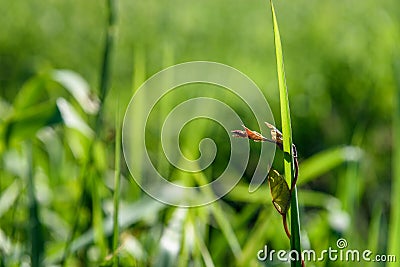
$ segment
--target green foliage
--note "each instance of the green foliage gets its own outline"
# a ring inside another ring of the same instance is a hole
[[[290,200],[291,196],[290,191],[288,185],[283,176],[278,173],[277,171],[273,170],[272,169],[268,175],[268,180],[272,198],[272,202],[277,210],[281,215],[286,214],[289,209],[290,205]]]
[[[389,228],[389,234],[388,251],[392,254],[398,253],[396,252],[400,250],[400,243],[394,238],[400,234],[400,214],[399,209],[397,204],[400,200],[400,166],[398,163],[400,159],[400,79],[397,74],[400,73],[400,62],[398,58],[394,64],[394,69],[393,73],[396,78],[397,96],[395,93],[395,102],[393,112],[393,173],[392,188],[391,195],[392,193],[391,204],[391,214]],[[389,266],[395,266],[396,263],[390,263]]]
[[[87,266],[112,265],[118,258],[119,266],[283,266],[279,261],[260,263],[256,253],[267,244],[270,249],[288,249],[288,242],[282,229],[282,223],[271,204],[271,196],[266,183],[253,193],[247,192],[259,152],[259,144],[252,144],[248,167],[238,185],[220,201],[204,207],[182,209],[166,206],[147,196],[133,181],[117,150],[121,114],[115,111],[125,107],[131,96],[144,80],[166,66],[192,60],[213,60],[233,66],[248,75],[262,88],[274,114],[279,114],[280,104],[276,81],[272,27],[265,2],[197,1],[117,1],[118,23],[110,19],[106,1],[2,1],[0,9],[7,10],[0,19],[4,34],[0,34],[0,266]],[[303,249],[323,250],[335,245],[338,237],[345,237],[352,249],[371,249],[375,253],[398,254],[400,243],[396,238],[399,226],[399,137],[398,71],[387,63],[398,60],[399,24],[397,11],[400,4],[397,0],[333,1],[300,0],[295,2],[279,1],[274,3],[278,13],[289,88],[291,130],[299,153],[298,201],[301,218]],[[159,140],[149,144],[150,155],[162,172],[172,174],[175,181],[190,184],[205,184],[220,174],[230,156],[227,134],[211,122],[202,122],[184,126],[181,144],[188,157],[196,158],[199,152],[197,140],[212,136],[218,147],[217,159],[204,172],[187,175],[175,170],[162,155]],[[249,109],[241,106],[239,100],[227,94],[214,95],[200,85],[191,96],[180,92],[166,97],[159,110],[165,115],[181,100],[204,94],[222,100],[229,99],[245,124],[251,126],[253,119]],[[281,162],[285,155],[278,151],[274,165],[281,174],[285,168]],[[283,125],[283,135],[287,134],[289,120],[277,118],[277,125]],[[104,46],[107,36],[112,39],[113,54]],[[329,266],[327,262],[316,262],[314,266]],[[343,262],[341,266],[354,266],[352,262]],[[148,129],[155,137],[157,129]]]

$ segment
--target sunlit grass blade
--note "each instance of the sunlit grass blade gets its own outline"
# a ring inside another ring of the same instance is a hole
[[[213,267],[215,266],[210,253],[203,239],[199,234],[200,231],[197,228],[196,222],[192,221],[191,225],[193,229],[192,230],[193,233],[195,238],[195,242],[196,242],[201,254],[204,261],[204,265],[207,267]]]
[[[245,183],[238,183],[226,196],[226,198],[237,202],[254,203],[271,203],[271,196],[267,187],[261,187],[256,191],[251,194],[248,194],[248,191],[249,185]]]
[[[141,47],[137,47],[136,50],[133,61],[134,63],[132,75],[132,93],[134,96],[140,86],[145,82],[146,78],[146,51]],[[143,106],[145,102],[144,95],[137,95],[134,97],[140,98],[137,103],[134,113],[129,115],[134,118],[130,124],[130,131],[134,132],[142,123],[144,116],[143,112],[144,108]],[[124,143],[125,148],[127,148],[131,151],[135,151],[135,147],[140,147],[144,141],[144,136],[138,136],[137,138],[133,138],[128,142]],[[142,177],[137,176],[133,178],[136,182],[131,182],[132,192],[132,196],[138,199],[142,192],[138,184],[141,184]],[[142,157],[138,156],[130,163],[132,166],[132,168],[136,169],[138,173],[142,173]]]
[[[104,229],[103,214],[101,199],[99,190],[100,188],[98,172],[92,168],[89,175],[90,183],[90,189],[92,201],[92,217],[93,223],[92,221],[94,232],[94,237],[95,245],[99,247],[100,253],[100,258],[104,258],[106,255],[106,249],[107,251],[106,245]]]
[[[15,201],[16,202],[21,191],[21,187],[20,181],[16,180],[9,186],[4,190],[1,192],[0,199],[0,220],[2,216],[2,215],[15,205]]]
[[[212,202],[208,207],[214,216],[216,221],[225,237],[231,249],[234,256],[239,259],[242,253],[241,249],[240,244],[231,224],[226,216],[223,211],[219,202]],[[207,179],[205,178],[203,173],[195,173],[194,176],[199,185],[203,185],[207,184]],[[215,194],[206,187],[201,189],[203,193],[208,195]]]
[[[341,204],[339,199],[332,195],[316,191],[308,190],[299,190],[298,199],[300,200],[298,201],[302,203],[302,206],[314,208],[323,208],[327,210],[332,209],[336,209],[341,207]]]
[[[391,209],[390,216],[388,249],[388,253],[395,255],[399,258],[400,244],[398,238],[400,235],[400,167],[400,99],[400,60],[397,60],[394,65],[394,76],[396,79],[395,102],[393,114],[393,160],[392,158],[393,166],[392,188],[391,195],[392,197],[391,202]],[[397,263],[393,262],[388,264],[389,267],[397,266]]]
[[[282,48],[279,30],[273,2],[274,1],[270,0],[273,22],[273,28],[275,45],[276,63],[277,67],[278,83],[280,99],[281,116],[283,140],[284,160],[284,164],[285,176],[288,184],[292,184],[292,181],[295,179],[294,174],[294,165],[292,151],[292,141],[291,124],[288,93],[286,85],[284,67]],[[298,208],[297,191],[295,186],[292,191],[291,201],[290,216],[291,239],[290,240],[292,250],[296,250],[300,256],[301,252],[300,235],[300,222]],[[292,266],[301,266],[301,259],[296,261],[292,261]]]
[[[81,210],[82,209],[85,198],[85,194],[84,189],[86,185],[86,183],[84,177],[86,177],[87,172],[87,168],[86,164],[83,166],[81,166],[81,170],[79,176],[80,185],[82,185],[80,196],[79,200],[76,206],[76,216],[74,216],[73,225],[72,223],[72,228],[66,241],[65,247],[64,248],[62,257],[60,257],[60,265],[62,266],[66,266],[69,255],[70,257],[72,243],[78,228]]]
[[[119,230],[121,231],[138,222],[150,217],[155,216],[159,211],[167,207],[163,204],[149,197],[144,197],[139,200],[131,204],[125,206],[121,206],[119,214]],[[68,255],[71,253],[75,253],[79,250],[89,246],[94,243],[94,231],[93,227],[85,232],[80,234],[77,238],[72,240],[70,243],[68,251]],[[48,256],[45,261],[45,266],[54,264],[63,259],[64,254],[64,250],[60,249],[53,252],[54,253]],[[106,237],[112,236],[113,232],[113,219],[114,218],[110,217],[105,220],[104,225],[104,233]]]
[[[90,149],[91,157],[93,157],[93,143],[100,139],[100,134],[102,128],[105,98],[110,87],[109,87],[111,75],[112,55],[116,30],[117,11],[115,0],[107,0],[107,6],[108,18],[106,32],[106,38],[104,44],[102,63],[100,73],[100,81],[99,88],[100,86],[99,98],[102,103],[97,115],[95,125],[95,131],[97,135],[95,140],[91,142]],[[106,254],[106,246],[104,229],[103,224],[103,218],[101,200],[99,192],[100,186],[99,179],[102,175],[97,170],[91,169],[89,174],[90,186],[89,191],[91,192],[92,202],[92,215],[95,244],[99,247],[101,256],[102,259]]]
[[[380,231],[382,228],[382,218],[384,217],[383,212],[382,202],[376,202],[373,208],[372,212],[372,216],[369,227],[368,234],[367,247],[368,249],[377,253],[379,252]]]
[[[268,235],[269,231],[276,232],[270,227],[272,226],[270,218],[272,209],[267,210],[263,210],[258,217],[256,222],[253,228],[247,237],[247,241],[243,247],[243,252],[241,258],[239,259],[238,266],[256,266],[257,260],[255,256],[257,251],[263,248],[265,244],[265,240]]]
[[[168,226],[164,228],[159,244],[159,251],[157,256],[157,260],[154,266],[166,267],[170,266],[172,267],[176,266],[178,259],[179,252],[181,249],[182,240],[184,225],[188,212],[188,209],[182,208],[176,208],[173,212],[172,216],[168,223]]]
[[[177,266],[180,267],[186,267],[188,264],[191,255],[190,255],[193,248],[194,239],[195,239],[193,230],[193,226],[191,225],[192,221],[187,219],[184,224],[183,234],[182,241],[182,247],[179,254]],[[191,211],[189,211],[189,217]]]
[[[220,227],[220,228],[229,244],[233,253],[236,258],[240,258],[242,253],[240,245],[238,240],[235,234],[232,226],[228,219],[225,215],[218,202],[215,202],[210,205],[210,209],[216,220],[216,221]]]
[[[89,114],[96,114],[98,110],[99,106],[99,101],[95,95],[91,93],[90,87],[87,81],[77,73],[73,71],[69,70],[54,70],[51,74],[52,79],[53,79],[64,87],[75,99],[79,104],[84,111]]]
[[[347,146],[345,147],[341,147],[325,150],[310,157],[301,162],[300,166],[300,170],[301,178],[297,181],[297,185],[301,185],[311,181],[315,179],[333,169],[343,163],[349,161],[359,161],[362,155],[362,152],[359,148],[351,146]]]

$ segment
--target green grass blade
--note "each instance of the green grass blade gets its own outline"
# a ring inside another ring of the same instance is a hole
[[[294,177],[294,168],[292,150],[292,141],[291,124],[288,93],[286,85],[284,67],[282,48],[279,30],[276,16],[272,0],[270,0],[273,22],[273,26],[275,46],[276,61],[277,67],[278,83],[280,98],[281,115],[283,140],[284,162],[285,176],[288,184],[292,184]],[[297,251],[299,255],[301,254],[300,233],[300,226],[298,208],[297,193],[296,186],[292,192],[290,214],[291,238],[290,242],[291,244],[291,249]],[[292,266],[301,267],[301,261],[293,261]]]
[[[317,191],[307,190],[301,189],[303,190],[299,190],[299,192],[298,196],[299,202],[301,202],[303,207],[322,208],[328,210],[334,208],[339,208],[341,207],[341,203],[339,199],[332,195],[331,195]]]
[[[207,267],[213,267],[215,266],[210,253],[204,241],[202,236],[199,234],[200,232],[195,222],[192,220],[191,226],[192,228],[191,232],[192,231],[195,237],[195,241],[199,249],[201,254],[204,261],[204,265]]]
[[[42,225],[39,218],[39,204],[36,199],[35,192],[34,172],[33,165],[32,145],[29,141],[26,146],[27,157],[28,163],[28,182],[29,204],[29,223],[31,239],[31,261],[32,267],[38,267],[42,265],[42,260],[44,253],[44,238],[42,232]]]
[[[384,210],[382,206],[383,206],[381,202],[375,202],[372,211],[372,216],[369,227],[368,233],[367,248],[372,251],[379,253],[380,230],[382,229],[382,218],[384,218],[383,210]]]
[[[106,30],[106,36],[103,53],[102,62],[100,73],[100,82],[99,86],[100,88],[99,97],[103,105],[101,105],[96,120],[96,133],[102,126],[102,116],[104,108],[104,100],[107,94],[109,87],[110,80],[111,74],[111,64],[113,48],[115,39],[116,29],[117,15],[116,0],[107,0],[108,23]]]
[[[116,122],[116,126],[115,149],[115,166],[114,189],[114,202],[113,225],[113,253],[117,252],[119,241],[119,224],[118,220],[119,212],[120,187],[121,161],[121,128],[120,117],[119,106],[117,103]],[[119,265],[119,260],[118,254],[115,254],[113,260],[113,266],[116,267]]]
[[[164,228],[163,233],[159,242],[159,251],[156,257],[157,260],[154,266],[164,267],[175,266],[177,265],[179,252],[181,248],[183,234],[184,224],[188,215],[188,209],[182,208],[176,208],[173,212],[172,216],[168,223],[168,226]]]
[[[100,86],[100,98],[103,102],[109,86],[111,59],[111,53],[113,48],[114,42],[115,32],[115,28],[117,16],[116,11],[116,4],[114,0],[107,0],[108,22],[105,41],[104,46],[103,57],[101,69]]]
[[[220,227],[221,230],[229,244],[233,253],[235,257],[240,258],[242,253],[242,251],[237,237],[235,233],[231,224],[226,216],[223,211],[220,204],[217,202],[213,202],[209,207],[211,211],[214,216],[216,221]]]
[[[333,169],[343,163],[349,161],[357,161],[362,157],[362,152],[359,148],[351,146],[344,146],[346,147],[341,147],[325,150],[316,154],[302,162],[301,163],[299,172],[301,173],[301,179],[297,180],[297,185],[301,185],[315,179]]]
[[[394,72],[396,79],[397,87],[395,91],[395,102],[393,116],[393,166],[392,189],[392,193],[390,219],[389,230],[388,253],[400,257],[399,253],[400,249],[400,242],[397,240],[400,235],[400,210],[399,206],[400,200],[400,135],[400,79],[399,75],[400,71],[400,62],[399,60],[395,62],[394,68]],[[397,266],[397,263],[389,263],[388,266],[391,267]]]
[[[257,251],[263,247],[268,236],[268,232],[271,231],[271,221],[270,217],[272,213],[272,209],[270,209],[261,211],[253,228],[249,233],[245,244],[243,247],[243,252],[241,258],[240,258],[237,266],[241,267],[244,266],[258,266],[257,262],[257,258],[254,256]]]
[[[100,253],[100,257],[101,259],[105,257],[107,249],[106,247],[106,243],[104,229],[103,213],[100,192],[99,174],[96,169],[95,171],[92,167],[89,174],[90,184],[90,190],[92,201],[92,223],[94,231],[94,237],[95,245],[99,247]]]
[[[0,220],[2,216],[2,215],[12,208],[15,204],[21,192],[21,184],[16,180],[9,186],[4,190],[1,192],[0,199]]]
[[[220,227],[221,231],[225,237],[231,249],[234,256],[239,259],[241,257],[242,251],[240,244],[231,224],[224,212],[219,202],[218,201],[211,203],[208,207],[211,212],[214,216],[217,223]],[[203,185],[207,184],[207,180],[202,172],[194,174],[194,178],[195,178],[199,185]],[[206,188],[203,188],[202,191],[204,194],[209,195],[214,194],[212,191]]]
[[[132,84],[132,94],[134,95],[142,84],[146,81],[146,50],[142,47],[137,47],[136,52],[133,59]],[[135,131],[135,129],[140,127],[145,117],[143,113],[145,100],[144,101],[145,95],[138,95],[134,96],[139,99],[134,113],[128,116],[132,116],[132,120],[129,131]],[[132,191],[132,196],[137,199],[142,193],[142,191],[138,184],[140,184],[142,180],[140,176],[136,176],[134,179],[136,182],[131,183]],[[124,147],[125,146],[129,147],[129,151],[135,151],[135,148],[141,146],[142,142],[145,142],[143,136],[135,138],[132,138],[129,143],[124,143]],[[142,173],[142,157],[138,156],[131,162],[132,168],[136,169],[138,173]]]
[[[261,187],[256,191],[248,195],[248,191],[249,185],[245,183],[238,183],[226,196],[226,198],[233,201],[237,202],[254,203],[271,203],[271,196],[267,187]]]
[[[120,214],[119,219],[119,229],[123,230],[136,223],[144,220],[155,215],[167,207],[163,204],[149,197],[144,197],[137,201],[125,206],[121,206]],[[95,231],[93,227],[86,231],[82,233],[75,239],[70,242],[68,251],[68,255],[71,253],[75,253],[79,250],[87,247],[95,243]],[[51,255],[47,256],[44,263],[44,266],[53,265],[66,258],[64,250],[62,248],[56,251]],[[113,232],[113,218],[108,217],[104,223],[104,233],[106,237],[110,237]]]

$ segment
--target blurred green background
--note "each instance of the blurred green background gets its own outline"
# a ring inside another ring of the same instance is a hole
[[[0,266],[108,266],[117,254],[120,266],[287,266],[277,261],[259,262],[256,253],[266,245],[275,250],[290,248],[280,220],[272,205],[267,184],[251,195],[247,190],[259,151],[258,144],[251,144],[253,151],[246,174],[235,189],[218,202],[200,208],[182,209],[163,205],[145,195],[134,182],[122,160],[119,249],[114,251],[112,245],[112,223],[115,161],[116,109],[124,110],[136,89],[148,78],[168,66],[194,60],[206,60],[224,63],[244,72],[263,90],[280,129],[278,94],[270,8],[268,1],[187,1],[180,0],[116,1],[117,21],[110,62],[111,76],[105,99],[100,99],[101,69],[106,36],[108,7],[106,1],[22,0],[10,1],[0,0],[1,17],[0,58]],[[300,159],[299,198],[303,248],[319,250],[335,247],[337,238],[346,238],[351,249],[369,249],[375,254],[396,254],[399,262],[400,241],[389,238],[398,236],[400,221],[400,162],[399,119],[400,57],[399,52],[400,2],[395,0],[333,1],[300,0],[275,2],[283,46],[294,139]],[[204,137],[215,137],[219,155],[212,167],[194,177],[195,183],[200,184],[221,172],[229,155],[229,148],[224,143],[228,136],[218,126],[205,122],[187,128],[182,137],[196,158],[198,140]],[[368,263],[311,261],[307,266],[363,266]],[[173,169],[160,155],[157,165],[167,173],[173,173]],[[282,170],[282,156],[278,151],[274,167]],[[157,156],[161,149],[157,142],[149,148]],[[175,104],[172,98],[164,107],[169,111]],[[390,266],[376,261],[369,266]],[[243,121],[254,128],[250,117]],[[245,116],[247,109],[239,109],[238,113]],[[177,179],[186,179],[182,173]]]

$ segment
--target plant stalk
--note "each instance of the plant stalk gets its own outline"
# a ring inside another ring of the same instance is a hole
[[[28,141],[26,145],[28,169],[28,185],[29,207],[29,223],[31,239],[31,261],[32,267],[38,267],[42,265],[42,260],[44,252],[44,239],[42,229],[42,225],[39,218],[39,205],[36,199],[35,187],[34,176],[34,171],[32,150],[32,146],[31,141]]]
[[[117,12],[116,4],[116,0],[107,0],[108,21],[106,29],[106,36],[103,53],[101,69],[100,74],[100,88],[99,97],[102,104],[100,108],[97,116],[95,128],[97,133],[100,128],[102,124],[104,105],[104,101],[106,96],[109,89],[110,80],[111,72],[111,65],[112,53],[114,45],[116,32]]]
[[[115,149],[115,166],[114,189],[114,203],[113,226],[113,251],[114,255],[113,260],[113,266],[116,267],[119,265],[118,249],[119,239],[119,219],[118,221],[119,213],[120,186],[121,162],[121,127],[120,123],[119,104],[117,104],[116,121],[116,126]]]
[[[288,93],[285,79],[284,66],[281,41],[279,31],[277,20],[272,0],[270,0],[270,4],[272,13],[274,38],[276,59],[277,66],[278,84],[280,95],[281,118],[282,124],[283,143],[285,176],[288,183],[294,185],[291,189],[291,197],[290,220],[291,236],[290,240],[291,250],[297,251],[298,255],[301,255],[300,232],[300,224],[298,207],[297,192],[295,182],[297,178],[295,174],[297,172],[294,157],[291,128],[291,124],[289,104]],[[292,267],[298,267],[302,266],[302,259],[290,262]]]

